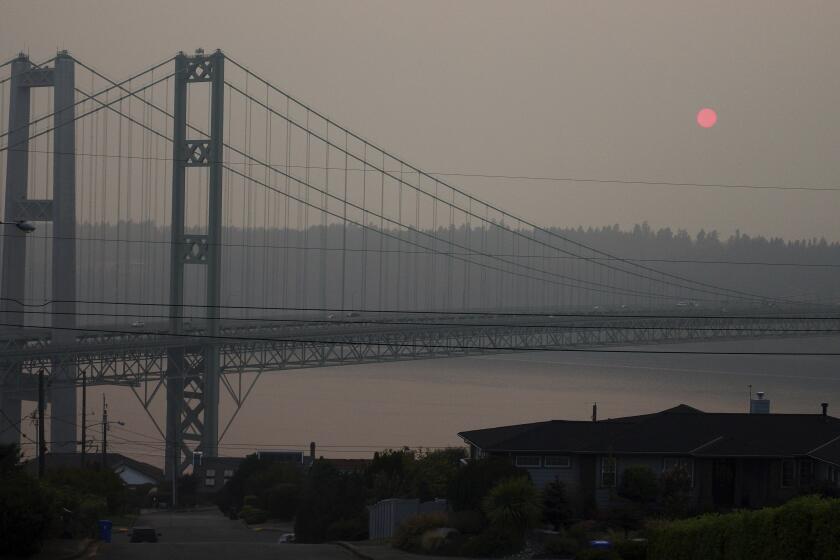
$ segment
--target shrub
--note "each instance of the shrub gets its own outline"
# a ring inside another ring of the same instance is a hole
[[[625,539],[631,530],[636,530],[640,528],[644,519],[645,513],[643,506],[637,503],[629,502],[613,506],[607,513],[607,519],[612,526],[620,528],[624,531]]]
[[[42,489],[38,481],[21,471],[5,472],[0,478],[0,557],[15,556],[25,556],[36,552],[49,527],[51,515],[48,497]]]
[[[483,510],[492,524],[497,528],[504,527],[521,533],[537,525],[541,518],[541,504],[539,496],[531,481],[526,477],[519,477],[506,480],[501,482],[494,487],[485,498],[483,502]]]
[[[368,534],[367,519],[359,516],[351,518],[344,518],[334,522],[327,528],[326,535],[327,539],[332,541],[339,540],[355,541],[367,539]]]
[[[650,503],[656,500],[658,493],[658,482],[656,474],[649,468],[644,466],[632,466],[624,470],[618,492],[620,496],[637,503],[644,504]]]
[[[481,512],[472,510],[464,510],[466,511],[452,512],[448,513],[448,525],[453,528],[457,529],[461,534],[477,534],[483,531],[487,524],[487,520]]]
[[[570,526],[567,531],[567,535],[578,542],[581,547],[586,546],[591,539],[592,533],[599,529],[600,527],[598,522],[593,520],[584,520],[586,521],[581,521]]]
[[[440,528],[436,529],[430,529],[423,534],[420,540],[421,550],[426,553],[435,553],[440,554],[452,546],[452,544],[457,542],[459,535],[458,531],[452,528]]]
[[[520,534],[496,528],[489,528],[482,533],[474,536],[465,541],[458,551],[459,555],[470,557],[499,557],[513,554],[521,550],[524,544],[524,537]]]
[[[356,474],[341,474],[330,462],[318,459],[309,470],[304,484],[295,518],[295,537],[297,542],[308,543],[323,542],[328,539],[328,529],[335,523],[343,519],[362,517],[366,518],[365,503],[365,490],[362,477]]]
[[[812,496],[793,500],[778,508],[768,508],[756,511],[741,511],[723,515],[711,514],[689,519],[660,523],[651,527],[648,557],[654,560],[719,560],[758,558],[769,560],[820,560],[837,559],[840,542],[840,500],[826,500]]]
[[[563,557],[572,557],[581,547],[579,543],[576,539],[570,537],[558,535],[552,535],[546,539],[544,545],[546,552]]]
[[[645,560],[647,557],[647,541],[643,540],[623,540],[615,543],[615,550],[622,560]]]
[[[259,500],[258,496],[254,495],[246,495],[243,499],[243,505],[246,506],[257,507],[259,504]]]
[[[687,469],[681,467],[677,467],[664,472],[660,480],[662,498],[662,502],[667,516],[672,518],[681,517],[687,514],[690,502],[691,482],[691,477]]]
[[[265,509],[269,511],[272,516],[281,519],[288,520],[293,518],[298,505],[300,490],[298,484],[288,483],[278,483],[265,492],[261,501],[261,506]]]
[[[472,461],[457,470],[449,483],[447,491],[447,497],[451,506],[456,510],[477,510],[481,508],[482,501],[487,494],[495,485],[504,480],[517,477],[527,476],[527,472],[514,466],[507,458],[499,457],[489,457]]]
[[[430,530],[448,526],[448,516],[442,512],[429,513],[414,515],[405,520],[396,530],[392,539],[392,546],[399,549],[409,551],[418,551],[422,549],[422,544],[421,542],[423,534]]]
[[[588,548],[580,550],[575,556],[575,560],[623,560],[615,550],[604,550]]]
[[[268,512],[259,508],[249,505],[244,505],[239,514],[240,518],[244,520],[247,525],[265,523],[268,519]]]
[[[552,525],[557,531],[571,518],[572,510],[567,497],[565,484],[556,479],[544,488],[542,497],[543,505],[543,514],[544,520]]]

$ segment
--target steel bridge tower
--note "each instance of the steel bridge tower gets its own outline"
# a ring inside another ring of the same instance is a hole
[[[51,344],[55,346],[71,345],[75,342],[76,310],[76,250],[75,67],[73,58],[64,50],[55,57],[53,67],[33,65],[27,55],[22,54],[12,62],[10,86],[9,129],[5,186],[5,204],[3,234],[2,282],[0,308],[3,323],[10,325],[24,325],[26,320],[24,303],[27,297],[26,276],[26,235],[13,224],[19,221],[52,222],[51,303]],[[28,199],[31,102],[31,89],[37,87],[52,87],[54,92],[53,143],[53,199]],[[77,444],[76,389],[76,367],[54,361],[48,394],[51,405],[50,448],[53,452],[75,452]],[[4,413],[0,425],[2,443],[17,443],[20,434],[18,426],[7,424],[21,420],[21,400],[37,400],[37,389],[20,381],[0,387],[0,409]]]
[[[206,335],[215,338],[219,333],[221,258],[222,184],[224,102],[224,55],[218,50],[209,55],[198,49],[193,57],[179,53],[175,59],[170,284],[170,331],[183,335],[185,299],[184,275],[186,266],[200,266],[205,268],[206,298]],[[219,376],[219,350],[211,337],[208,343],[201,346],[172,348],[167,353],[167,418],[166,423],[167,471],[170,476],[174,468],[178,475],[189,465],[195,450],[200,450],[207,456],[217,456],[218,442]],[[186,232],[186,187],[187,171],[194,168],[209,168],[209,178],[206,214],[207,225],[205,233],[195,234]],[[210,138],[187,138],[188,87],[201,83],[210,83]]]

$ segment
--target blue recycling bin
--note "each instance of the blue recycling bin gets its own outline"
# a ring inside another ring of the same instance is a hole
[[[109,520],[98,520],[99,534],[99,539],[106,543],[110,543],[112,539],[112,522]]]

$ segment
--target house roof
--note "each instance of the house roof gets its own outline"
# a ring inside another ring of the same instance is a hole
[[[657,413],[603,420],[598,422],[557,420],[460,432],[459,437],[487,452],[513,452],[610,453],[633,454],[652,453],[714,457],[757,456],[809,456],[840,465],[840,419],[820,414],[774,414],[710,413],[683,404]]]
[[[163,480],[164,474],[161,469],[150,464],[139,461],[118,453],[108,453],[106,458],[108,467],[115,471],[120,467],[128,467],[158,482]],[[81,455],[77,453],[46,453],[45,458],[46,469],[73,468],[81,467]],[[87,456],[87,465],[101,465],[101,454],[95,453]],[[35,471],[37,467],[37,459],[26,461],[25,468],[29,471]]]

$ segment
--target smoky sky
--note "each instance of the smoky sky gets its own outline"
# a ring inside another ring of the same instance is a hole
[[[218,1],[4,1],[0,2],[0,53],[5,61],[23,49],[38,61],[63,48],[118,80],[181,50],[218,48],[343,125],[427,171],[766,186],[840,186],[840,34],[840,3],[827,1],[589,1],[505,2],[487,1],[340,2]],[[543,226],[563,226],[649,223],[654,227],[718,230],[727,235],[735,231],[789,238],[818,237],[840,240],[840,191],[736,189],[451,177],[447,181]],[[702,106],[717,110],[717,126],[707,130],[696,126],[695,115]]]

